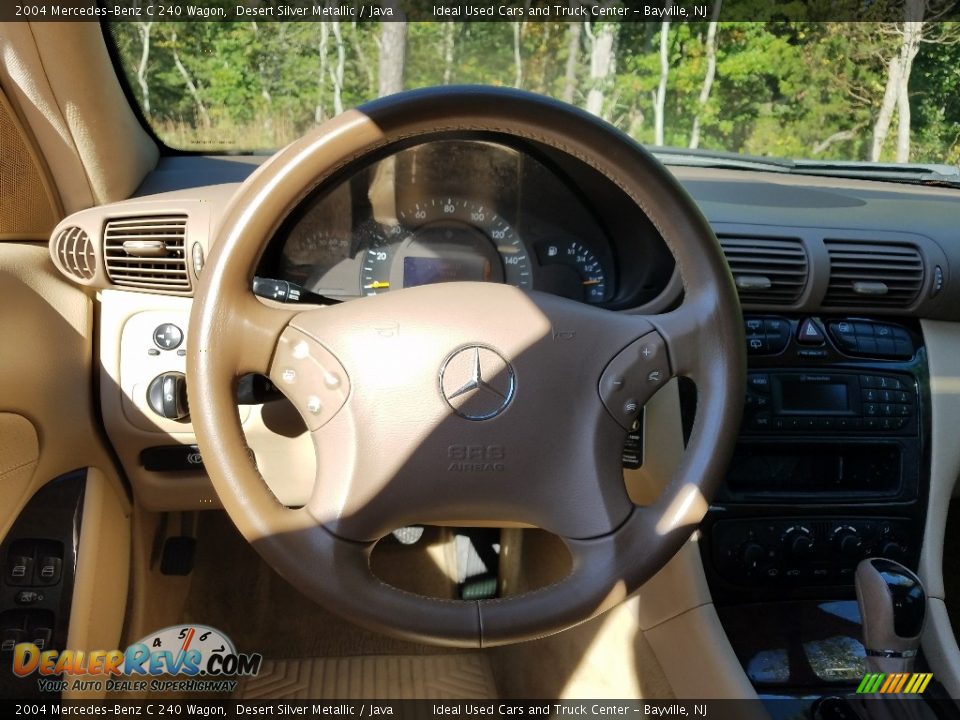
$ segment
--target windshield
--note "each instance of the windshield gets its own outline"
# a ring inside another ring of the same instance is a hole
[[[254,18],[245,22],[117,22],[108,24],[127,81],[156,135],[171,148],[208,152],[266,151],[285,145],[318,123],[364,101],[407,88],[459,83],[478,83],[522,88],[568,101],[602,117],[644,144],[697,150],[688,157],[704,157],[704,150],[791,159],[956,165],[960,162],[960,22],[830,23],[658,22],[553,22],[540,20],[492,22],[358,22],[354,21],[266,22]]]

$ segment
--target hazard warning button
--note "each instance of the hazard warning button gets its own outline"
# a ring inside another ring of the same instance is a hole
[[[801,322],[798,330],[797,339],[799,343],[811,345],[823,345],[825,338],[824,334],[812,319],[808,318]]]

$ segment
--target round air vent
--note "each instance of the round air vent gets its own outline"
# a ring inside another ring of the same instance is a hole
[[[92,241],[86,232],[77,226],[71,226],[64,229],[57,235],[54,246],[57,257],[64,271],[78,279],[87,280],[92,279],[96,270],[96,255]]]

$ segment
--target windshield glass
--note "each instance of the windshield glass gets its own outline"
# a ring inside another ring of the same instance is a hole
[[[255,19],[245,22],[118,22],[109,24],[127,82],[157,136],[171,148],[209,152],[265,151],[281,147],[322,121],[364,101],[407,88],[458,83],[478,83],[522,88],[570,102],[597,114],[645,144],[791,159],[936,163],[955,166],[960,162],[960,23],[814,23],[674,22],[358,22],[354,21],[266,22]]]

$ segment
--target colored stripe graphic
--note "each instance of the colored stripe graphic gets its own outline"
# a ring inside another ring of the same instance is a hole
[[[889,694],[919,694],[924,692],[932,679],[932,673],[895,673],[891,674],[879,673],[868,673],[863,678],[856,691],[859,694],[872,694],[876,693]]]
[[[884,674],[878,673],[871,673],[865,675],[856,691],[858,693],[871,693],[875,691],[874,686],[878,680],[878,677],[882,678]]]
[[[895,693],[900,693],[903,687],[911,675],[911,673],[902,673],[897,682],[890,692]]]
[[[899,675],[895,673],[890,675],[889,675],[881,687],[879,691],[882,694],[889,692],[891,688],[896,682]]]

